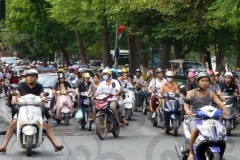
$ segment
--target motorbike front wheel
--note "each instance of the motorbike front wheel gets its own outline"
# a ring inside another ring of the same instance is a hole
[[[27,157],[31,157],[32,153],[32,148],[33,140],[33,136],[32,135],[28,135],[27,138],[26,149],[26,153]]]
[[[144,100],[142,107],[142,111],[143,115],[146,115],[147,113],[147,106],[146,108],[147,105],[145,101]]]
[[[131,109],[127,109],[126,112],[126,118],[127,120],[131,120],[132,112],[132,110]]]
[[[172,120],[173,124],[173,136],[177,136],[178,134],[178,124],[177,120]]]
[[[106,117],[104,116],[98,116],[100,117],[96,117],[96,121],[95,123],[96,125],[96,129],[98,137],[102,140],[106,140],[105,139],[107,135],[108,130]]]
[[[221,154],[214,152],[216,153],[210,152],[209,151],[208,158],[210,160],[221,160],[220,155]]]
[[[231,134],[231,121],[229,120],[225,120],[225,124],[227,133],[227,136],[230,136]]]

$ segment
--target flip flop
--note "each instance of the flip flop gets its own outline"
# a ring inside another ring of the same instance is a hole
[[[58,146],[54,149],[55,151],[56,152],[60,151],[65,147],[62,146]]]
[[[0,152],[4,153],[5,152],[7,151],[3,148],[0,148]]]

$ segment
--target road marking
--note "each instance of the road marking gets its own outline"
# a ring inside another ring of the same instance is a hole
[[[158,135],[159,133],[146,128],[147,127],[141,127],[140,129],[136,130],[134,130],[142,134],[147,135]]]

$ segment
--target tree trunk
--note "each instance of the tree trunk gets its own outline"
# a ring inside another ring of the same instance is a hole
[[[167,70],[171,70],[171,66],[169,60],[170,62],[171,52],[171,45],[167,44],[162,44],[164,45],[160,45],[160,48],[162,48],[162,51],[161,49],[159,55],[160,59],[160,62],[159,60],[160,64],[160,68],[162,68],[164,70],[169,69]]]
[[[83,43],[82,37],[80,31],[75,31],[76,38],[77,40],[78,46],[80,53],[80,57],[81,61],[85,64],[87,64],[86,53]]]
[[[223,49],[222,45],[218,45],[218,50],[216,54],[216,67],[215,71],[219,72],[222,68],[224,65],[225,58],[224,55],[224,47]]]
[[[137,35],[133,34],[130,33],[128,36],[128,47],[130,52],[129,59],[129,65],[130,73],[133,74],[135,73],[136,69],[140,69],[140,46],[139,37]]]
[[[69,56],[66,51],[60,38],[57,38],[57,41],[59,45],[61,52],[63,52],[64,57],[66,58],[67,64],[68,66],[70,63]]]
[[[237,54],[238,52],[237,57],[237,63],[236,68],[240,68],[240,30],[238,30],[237,35]]]
[[[201,48],[202,52],[206,55],[206,60],[208,64],[209,70],[212,70],[211,55],[210,53],[203,45]]]
[[[148,69],[149,65],[148,64],[149,60],[149,56],[147,54],[143,54],[143,67],[147,67]]]
[[[102,42],[103,58],[103,66],[106,67],[110,67],[112,66],[111,61],[110,47],[109,40],[109,32],[108,28],[107,19],[105,15],[102,20],[102,28],[101,32]]]
[[[175,59],[185,59],[185,55],[181,52],[183,52],[183,41],[181,40],[175,40],[174,43]]]

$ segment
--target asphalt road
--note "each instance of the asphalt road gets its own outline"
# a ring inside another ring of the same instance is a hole
[[[152,126],[145,116],[139,111],[134,113],[129,127],[127,126],[122,126],[121,129],[120,137],[114,138],[112,134],[108,134],[107,140],[101,141],[95,133],[95,126],[93,126],[93,130],[91,131],[82,130],[77,122],[72,119],[69,126],[65,126],[62,124],[58,125],[50,119],[50,125],[56,136],[58,142],[66,147],[60,152],[55,153],[52,145],[47,137],[45,137],[44,142],[41,147],[34,150],[31,158],[25,156],[25,151],[17,145],[15,134],[12,138],[7,149],[7,153],[0,155],[0,160],[57,160],[116,160],[178,160],[174,146],[177,143],[183,144],[184,141],[182,128],[179,129],[179,137],[174,137],[171,135],[166,135],[162,129]],[[232,132],[232,136],[227,139],[227,148],[225,154],[225,158],[228,160],[239,160],[240,158],[239,150],[240,146],[240,130],[238,125],[238,128]],[[0,98],[0,131],[3,131],[7,129],[11,117],[9,108],[5,106],[3,98]],[[4,135],[0,135],[0,143],[3,142]]]

